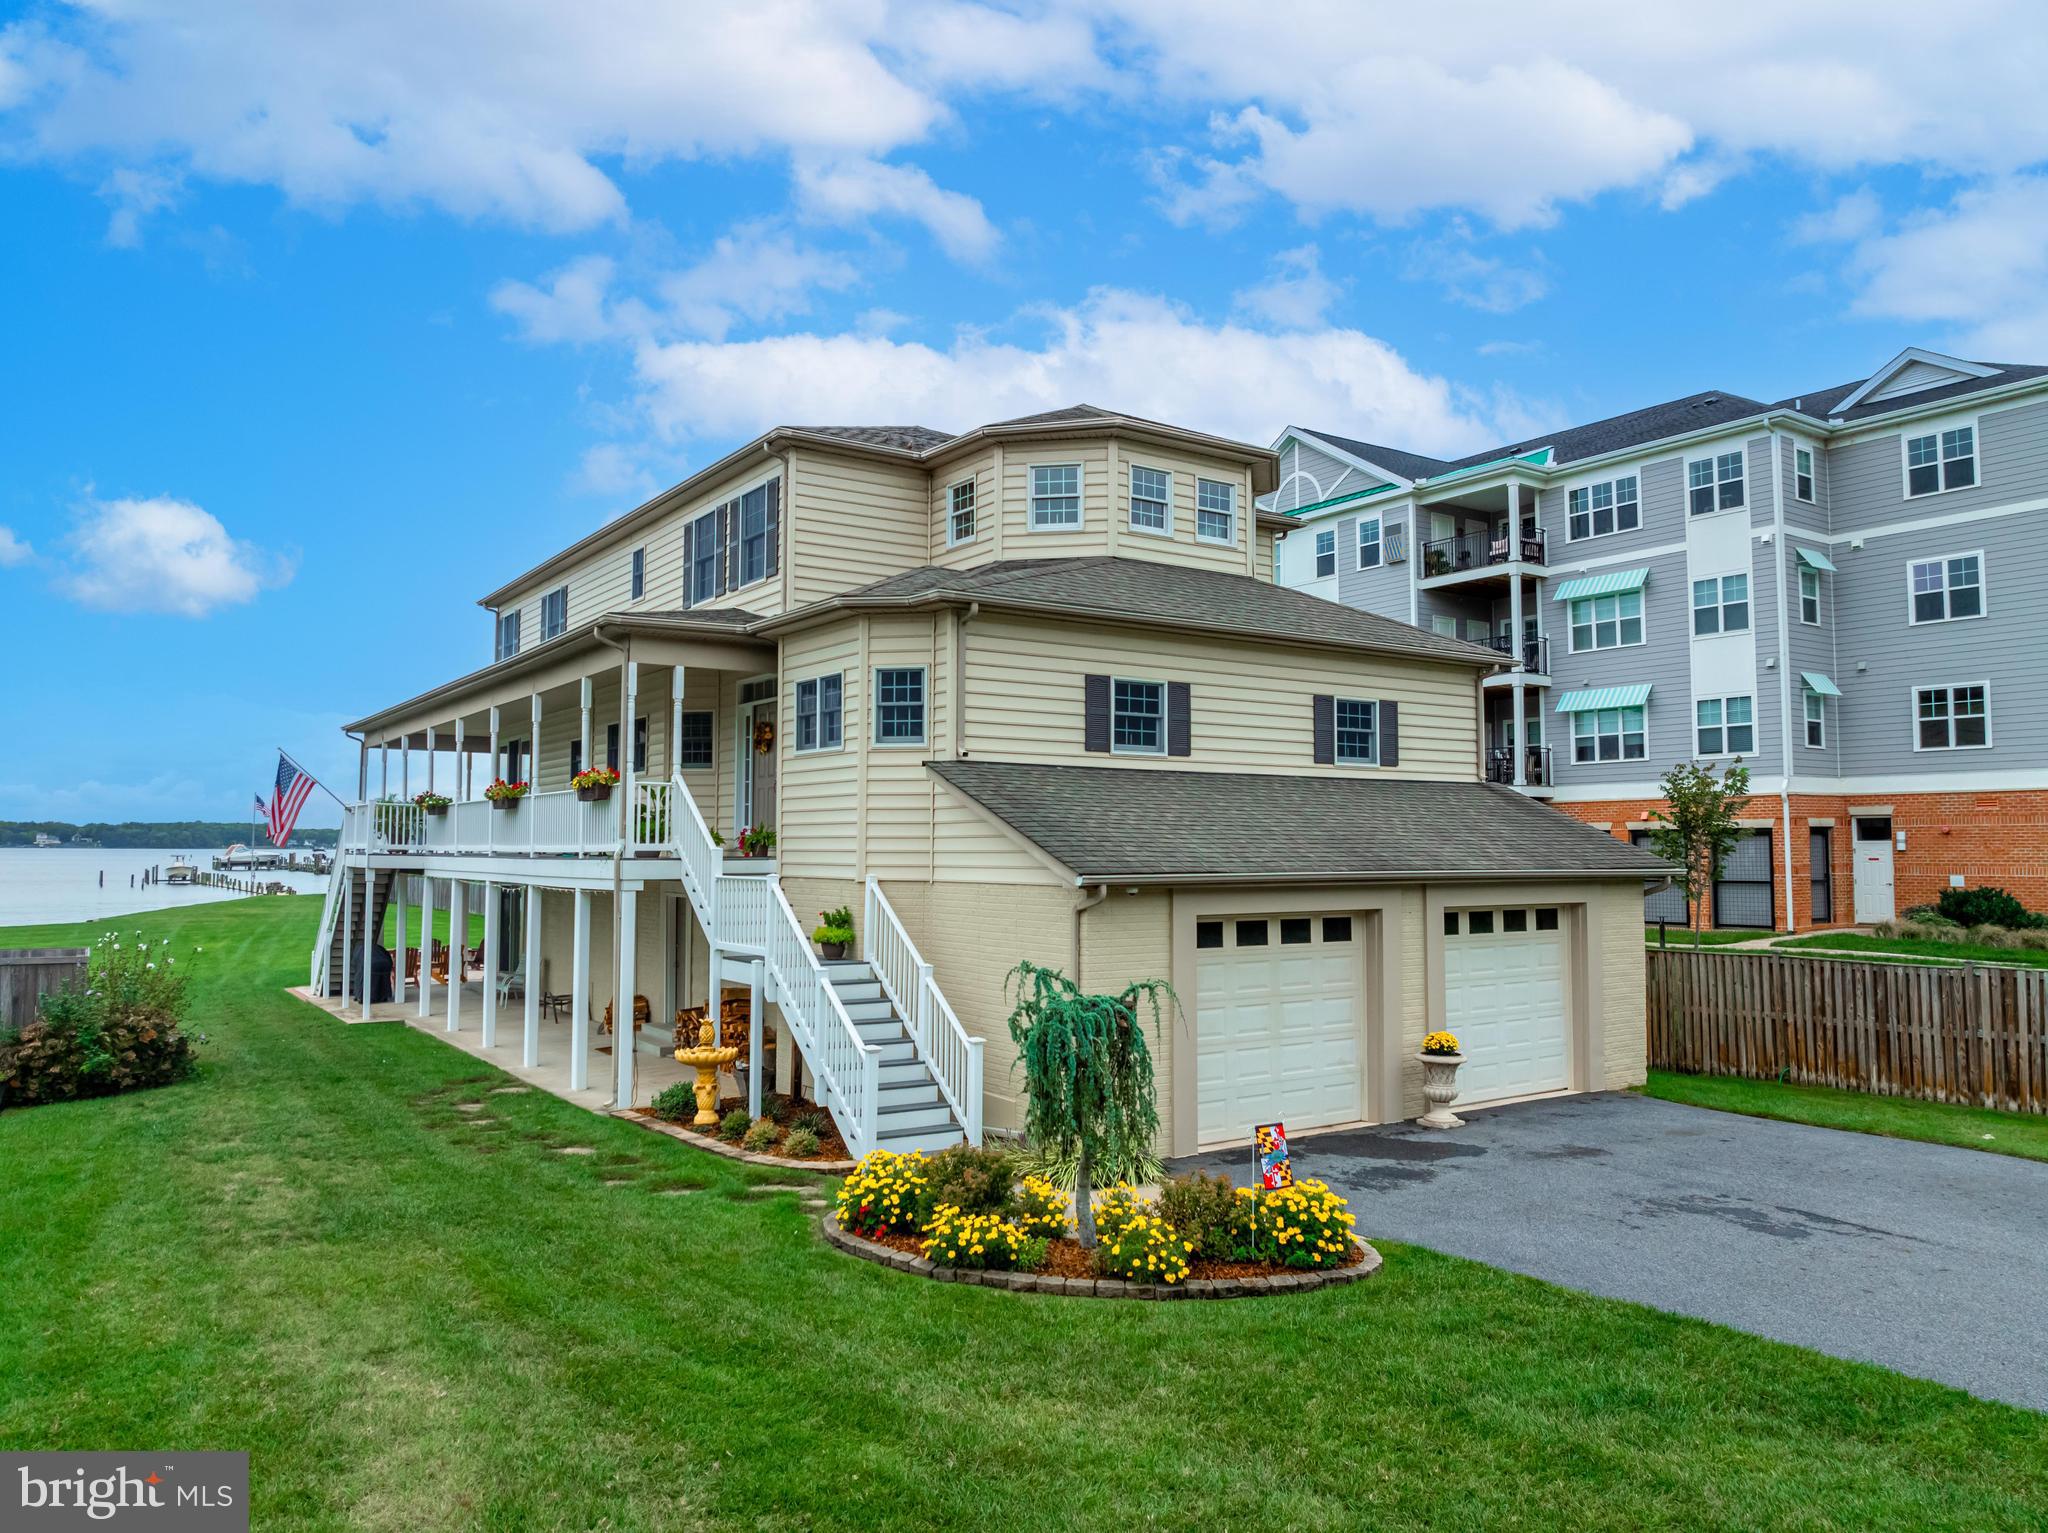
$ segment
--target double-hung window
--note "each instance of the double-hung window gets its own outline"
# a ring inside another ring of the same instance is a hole
[[[1314,534],[1314,572],[1317,579],[1336,575],[1337,563],[1337,554],[1336,550],[1337,536],[1335,529],[1321,529]]]
[[[1801,567],[1798,572],[1798,588],[1800,620],[1805,624],[1818,626],[1821,621],[1820,575],[1817,570],[1807,567]]]
[[[1910,580],[1912,597],[1911,622],[1915,625],[1983,616],[1982,556],[1978,552],[1965,555],[1911,563]]]
[[[1978,482],[1974,427],[1965,426],[1908,438],[1905,442],[1907,497],[1912,498],[1970,486]]]
[[[1697,753],[1701,756],[1749,756],[1755,752],[1755,731],[1752,696],[1738,696],[1718,699],[1701,699],[1696,703],[1697,725]]]
[[[518,653],[520,642],[520,615],[517,609],[499,614],[497,622],[497,641],[495,658],[500,661],[511,658]]]
[[[686,711],[681,714],[677,751],[677,767],[681,769],[709,769],[713,764],[713,732],[714,714],[709,711]]]
[[[697,517],[691,524],[691,567],[688,573],[691,606],[713,600],[717,594],[717,579],[719,552],[717,533],[718,511],[712,510]]]
[[[1586,763],[1644,759],[1646,752],[1645,711],[1642,706],[1575,713],[1573,717],[1574,756],[1575,762]]]
[[[1235,485],[1227,482],[1197,478],[1197,537],[1205,542],[1235,542]]]
[[[874,737],[877,744],[886,746],[923,745],[926,741],[926,670],[922,667],[878,668],[875,673],[875,706]]]
[[[1079,527],[1082,523],[1081,498],[1081,467],[1077,464],[1032,465],[1030,472],[1030,497],[1029,524],[1032,530],[1053,530]]]
[[[1812,448],[1794,445],[1794,455],[1795,498],[1810,503],[1815,500],[1814,456]]]
[[[1744,452],[1738,450],[1688,462],[1688,491],[1690,515],[1700,515],[1741,508],[1745,503]]]
[[[947,540],[949,547],[970,541],[975,537],[975,481],[970,479],[951,486],[948,493]]]
[[[1717,578],[1711,577],[1693,581],[1693,630],[1695,636],[1748,631],[1750,627],[1749,582],[1747,574],[1735,574]]]
[[[1636,476],[1631,475],[1572,489],[1568,494],[1568,535],[1574,541],[1638,528],[1640,524],[1639,486]]]
[[[1825,698],[1818,693],[1808,690],[1803,693],[1804,702],[1805,744],[1813,748],[1825,748]]]
[[[1132,464],[1130,471],[1130,525],[1135,530],[1163,534],[1170,534],[1171,478],[1167,471]]]
[[[1916,748],[1923,750],[1978,748],[1989,746],[1988,693],[1986,684],[1976,684],[1916,689]]]
[[[766,578],[768,547],[767,486],[761,486],[746,493],[738,502],[736,533],[740,542],[736,585],[743,586]]]
[[[1377,703],[1373,701],[1335,698],[1333,708],[1335,761],[1341,765],[1377,765],[1378,732],[1377,727]]]
[[[566,585],[557,588],[543,596],[540,611],[541,638],[544,642],[564,632],[566,628],[567,599],[568,589]]]
[[[838,672],[800,681],[795,690],[796,750],[800,752],[840,748],[843,740],[842,702],[842,677]]]
[[[1163,755],[1166,751],[1165,709],[1166,688],[1164,683],[1113,678],[1112,683],[1111,742],[1112,752]]]
[[[634,549],[630,557],[630,599],[637,602],[645,596],[645,581],[646,551],[644,547]]]
[[[1383,561],[1382,528],[1380,518],[1362,518],[1357,524],[1357,568],[1361,570],[1380,567]]]
[[[1570,604],[1571,645],[1573,652],[1643,644],[1644,638],[1642,594],[1639,590],[1573,600]]]

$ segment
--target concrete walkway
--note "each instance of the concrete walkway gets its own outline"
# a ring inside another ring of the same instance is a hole
[[[2048,1163],[1733,1115],[1623,1093],[1549,1099],[1472,1113],[1464,1129],[1441,1134],[1403,1125],[1300,1138],[1293,1145],[1296,1175],[1319,1177],[1352,1199],[1360,1235],[1412,1242],[1608,1297],[1633,1300],[1836,1355],[1955,1385],[1982,1396],[2048,1410]],[[1250,1151],[1182,1158],[1171,1169],[1221,1170],[1248,1181]]]

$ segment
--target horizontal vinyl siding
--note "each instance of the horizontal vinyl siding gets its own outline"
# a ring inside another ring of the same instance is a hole
[[[948,726],[950,668],[942,665],[940,635],[950,625],[939,614],[869,617],[867,645],[869,673],[884,667],[924,667],[926,672],[926,743],[920,746],[876,745],[871,683],[865,690],[870,707],[858,721],[858,740],[849,740],[863,757],[865,872],[893,878],[930,878],[933,874],[933,829],[937,780],[923,764],[938,754]]]
[[[1289,513],[1304,505],[1315,504],[1344,494],[1361,492],[1385,481],[1312,445],[1290,438],[1281,455],[1279,487],[1272,501],[1272,508]]]
[[[1107,553],[1107,519],[1111,502],[1108,444],[1102,440],[1005,446],[1003,470],[1003,556],[1010,559],[1099,556]],[[1030,470],[1033,465],[1080,464],[1081,476],[1082,525],[1076,529],[1034,532],[1029,530]]]
[[[1271,578],[1271,558],[1256,572],[1247,562],[1247,541],[1256,519],[1250,498],[1250,477],[1243,466],[1127,442],[1119,442],[1113,513],[1117,520],[1116,552],[1120,555]],[[1130,471],[1133,466],[1164,470],[1171,475],[1171,538],[1132,529],[1129,521]],[[1195,537],[1197,478],[1216,480],[1235,486],[1234,543],[1228,544],[1201,542]]]
[[[1313,759],[1312,697],[1320,693],[1400,702],[1400,765],[1391,774],[1412,777],[1470,780],[1476,773],[1477,733],[1474,673],[1465,667],[1098,627],[983,616],[968,627],[966,747],[975,759],[1090,765],[1298,773],[1319,771]],[[1082,678],[1091,672],[1191,685],[1192,756],[1186,758],[1112,755],[1085,751]]]
[[[792,871],[806,877],[854,877],[858,871],[859,823],[859,756],[857,745],[866,703],[866,688],[861,673],[859,619],[852,619],[792,636],[783,647],[780,683],[778,849],[791,863]],[[841,674],[845,744],[839,749],[800,753],[796,747],[795,699],[798,682],[829,673]]]
[[[1552,639],[1553,688],[1546,696],[1545,738],[1553,744],[1553,761],[1561,787],[1642,781],[1659,776],[1674,763],[1693,759],[1690,600],[1686,555],[1681,551],[1645,560],[1651,573],[1644,589],[1645,645],[1571,653],[1569,605],[1545,595],[1544,624]],[[1645,713],[1646,759],[1581,765],[1572,760],[1572,719],[1554,712],[1557,699],[1567,691],[1645,684],[1653,688]]]
[[[1782,549],[1790,662],[1791,714],[1788,724],[1788,754],[1792,773],[1799,775],[1840,772],[1841,700],[1827,699],[1825,747],[1817,749],[1805,745],[1803,673],[1815,671],[1841,683],[1837,671],[1834,619],[1836,577],[1820,571],[1821,595],[1819,626],[1809,625],[1801,621],[1798,594],[1798,562],[1796,546],[1789,543]]]
[[[997,556],[995,546],[999,511],[995,453],[993,449],[939,467],[930,477],[930,509],[929,532],[932,564],[941,567],[968,567],[992,562]],[[951,487],[970,478],[974,481],[976,504],[974,537],[956,546],[947,546]]]
[[[1784,435],[1780,438],[1779,469],[1784,516],[1787,526],[1798,531],[1824,534],[1828,529],[1828,455],[1817,444]],[[1811,450],[1813,458],[1814,498],[1810,503],[1798,499],[1795,449],[1803,446]]]
[[[1410,615],[1410,562],[1384,563],[1384,553],[1389,529],[1406,527],[1413,514],[1411,508],[1386,513],[1376,512],[1343,517],[1337,520],[1338,599],[1346,606],[1379,613],[1407,623]],[[1361,522],[1377,519],[1380,523],[1383,562],[1378,566],[1362,570],[1358,569],[1358,528]],[[1412,537],[1408,542],[1409,559],[1417,557]]]
[[[1681,459],[1665,458],[1651,462],[1589,472],[1586,476],[1542,489],[1539,496],[1539,523],[1545,535],[1549,564],[1553,578],[1587,561],[1602,561],[1628,556],[1647,548],[1683,541],[1685,534],[1684,465]],[[1574,487],[1625,477],[1632,473],[1637,477],[1641,520],[1638,528],[1575,541],[1569,540],[1569,490]]]
[[[1902,432],[1893,432],[1842,445],[1832,453],[1835,478],[1831,505],[1834,530],[1837,534],[1875,528],[1889,522],[1935,517],[2048,496],[2048,402],[2037,402],[1985,413],[1976,418],[1979,435],[1979,483],[1973,487],[1910,499],[1904,495]],[[1920,434],[1970,420],[1967,408],[1927,426],[1908,426],[1903,434]]]
[[[922,468],[806,449],[796,455],[797,511],[789,552],[797,603],[808,603],[930,563],[932,547],[930,533],[930,475]]]

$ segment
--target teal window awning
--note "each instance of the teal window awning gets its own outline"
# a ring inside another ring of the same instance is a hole
[[[1838,688],[1826,674],[1810,673],[1802,673],[1802,679],[1806,687],[1815,694],[1825,697],[1838,697],[1842,695]]]
[[[1565,601],[1641,590],[1646,583],[1650,573],[1648,567],[1627,570],[1611,571],[1580,577],[1562,582],[1554,593],[1554,600]]]
[[[1799,561],[1808,567],[1829,573],[1836,573],[1836,568],[1825,555],[1805,547],[1795,545]]]
[[[1652,684],[1622,686],[1582,690],[1563,694],[1558,700],[1554,712],[1561,714],[1591,712],[1643,706],[1651,694]]]

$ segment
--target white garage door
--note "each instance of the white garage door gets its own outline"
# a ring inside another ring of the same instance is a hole
[[[1363,1117],[1363,1019],[1359,927],[1350,915],[1243,917],[1198,922],[1196,959],[1197,1133],[1202,1145],[1248,1140],[1254,1124],[1278,1121],[1295,1130],[1355,1121]]]
[[[1559,911],[1554,907],[1448,910],[1445,915],[1445,1024],[1458,1038],[1467,1062],[1459,1070],[1459,1107],[1560,1089],[1568,1085],[1564,943]]]

